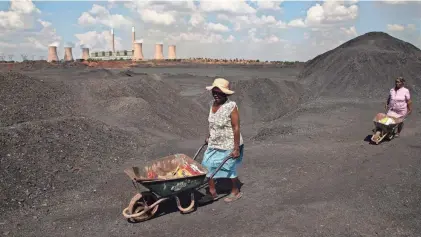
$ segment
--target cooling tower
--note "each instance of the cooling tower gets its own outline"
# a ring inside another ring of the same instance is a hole
[[[154,58],[158,60],[164,59],[163,52],[163,44],[156,44],[155,47],[155,56]]]
[[[134,51],[132,59],[132,61],[136,61],[143,60],[142,43],[134,43]]]
[[[135,48],[135,44],[134,46],[135,42],[135,30],[133,26],[132,29],[132,50],[136,49]]]
[[[89,58],[89,48],[82,48],[82,59],[84,60],[88,60]]]
[[[115,48],[114,35],[114,31],[115,30],[111,29],[112,41],[112,49],[113,55],[115,52]]]
[[[55,61],[59,61],[57,53],[57,47],[55,46],[49,46],[48,51],[48,57],[47,61],[50,62]]]
[[[64,61],[73,61],[72,48],[70,47],[65,47],[64,50],[65,50],[64,55]]]
[[[168,49],[168,59],[176,59],[176,46],[174,45],[170,45]]]

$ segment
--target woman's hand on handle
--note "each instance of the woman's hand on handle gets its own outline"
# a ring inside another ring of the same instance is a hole
[[[239,149],[235,149],[230,153],[230,157],[232,157],[234,159],[238,158],[240,156],[240,152]]]

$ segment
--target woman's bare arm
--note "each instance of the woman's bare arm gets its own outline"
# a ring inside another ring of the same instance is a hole
[[[231,122],[234,134],[234,151],[239,151],[240,141],[240,122],[239,113],[237,107],[235,107],[231,114]]]

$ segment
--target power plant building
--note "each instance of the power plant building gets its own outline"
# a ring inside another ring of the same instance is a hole
[[[92,59],[97,60],[127,60],[140,61],[145,60],[142,47],[144,45],[141,43],[136,41],[135,29],[136,28],[132,27],[131,38],[131,49],[127,50],[116,50],[115,45],[115,40],[114,29],[111,29],[111,37],[110,48],[103,51],[90,52],[89,48],[85,47],[81,48],[82,52],[81,58],[84,60]],[[160,60],[164,60],[163,45],[162,43],[156,43],[155,46],[154,55],[151,55],[150,59]],[[48,53],[48,61],[59,61],[57,54],[57,47],[50,45]],[[65,54],[63,60],[66,61],[74,61],[72,47],[65,47],[64,52]],[[168,59],[176,59],[176,46],[171,44],[168,48]]]
[[[111,60],[128,59],[132,59],[133,53],[133,51],[131,50],[123,50],[119,51],[115,51],[114,53],[111,51],[106,51],[92,52],[90,53],[90,57],[91,59],[106,60]]]

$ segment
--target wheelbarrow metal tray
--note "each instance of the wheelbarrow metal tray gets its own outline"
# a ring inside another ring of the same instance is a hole
[[[374,117],[373,120],[373,122],[376,128],[381,129],[381,130],[386,132],[390,132],[398,125],[403,122],[403,119],[397,118],[393,118],[393,119],[395,123],[389,124],[387,125],[380,122],[378,121],[383,118],[385,117],[382,117],[387,115],[383,114],[379,114],[379,115]]]
[[[143,168],[139,167],[133,167],[125,169],[124,172],[134,181],[142,185],[160,197],[166,197],[189,189],[193,189],[203,184],[208,170],[199,163],[188,156],[184,154],[175,154],[147,162]],[[158,178],[152,179],[148,178],[148,172],[152,171],[159,175],[163,176],[177,169],[178,166],[183,164],[184,162],[190,165],[195,165],[202,173],[186,177],[178,177],[162,179]]]
[[[391,124],[387,125],[376,121],[374,121],[375,127],[382,130],[382,131],[389,132],[393,130],[398,124]]]

